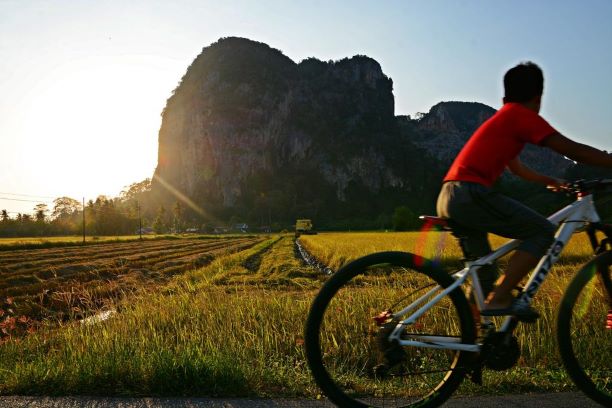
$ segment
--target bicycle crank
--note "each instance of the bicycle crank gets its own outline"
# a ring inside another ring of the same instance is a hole
[[[520,356],[520,348],[516,337],[504,332],[492,332],[486,336],[481,353],[483,362],[486,367],[495,370],[500,371],[508,369],[514,366],[517,362]]]

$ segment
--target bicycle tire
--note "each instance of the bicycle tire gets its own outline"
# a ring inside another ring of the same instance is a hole
[[[379,305],[377,301],[386,302],[395,292],[402,293],[403,308],[410,300],[405,296],[407,290],[427,283],[429,288],[439,285],[445,288],[454,283],[454,278],[429,261],[413,254],[401,252],[382,252],[365,256],[350,263],[339,270],[324,284],[312,304],[305,327],[305,345],[307,361],[316,382],[330,400],[342,407],[400,406],[429,408],[438,406],[448,399],[461,383],[467,371],[474,353],[427,348],[403,347],[405,358],[401,362],[401,369],[414,370],[415,365],[427,366],[427,371],[414,372],[420,382],[410,388],[405,382],[405,374],[390,377],[388,381],[377,377],[374,365],[380,361],[381,350],[378,340],[371,339],[380,335],[380,327],[371,332],[372,312],[384,311],[389,304]],[[437,318],[463,343],[475,344],[476,330],[471,311],[463,291],[457,288],[435,305],[440,305],[438,312],[428,311],[417,322],[437,322],[435,313],[443,312]],[[430,367],[438,363],[449,365],[439,371],[431,371]],[[381,387],[396,393],[388,396],[394,403],[386,399]],[[346,318],[344,309],[348,315],[350,324],[343,325],[334,323]],[[418,325],[406,327],[411,335]],[[352,337],[343,330],[352,330],[357,335]]]
[[[608,328],[607,318],[609,312],[612,308],[612,251],[608,251],[599,255],[585,265],[573,279],[562,299],[557,320],[557,334],[561,359],[569,375],[578,388],[589,397],[595,401],[607,407],[612,407],[612,329]]]

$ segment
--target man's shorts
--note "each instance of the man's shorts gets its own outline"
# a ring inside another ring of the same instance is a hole
[[[450,181],[443,184],[437,203],[437,210],[438,216],[450,219],[455,235],[462,235],[466,237],[467,248],[469,252],[478,257],[486,255],[490,250],[486,234],[490,232],[504,237],[522,240],[518,249],[528,252],[537,257],[542,257],[552,244],[556,227],[544,217],[521,203],[505,196],[477,183],[457,181]]]

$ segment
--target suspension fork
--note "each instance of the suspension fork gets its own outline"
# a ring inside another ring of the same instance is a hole
[[[586,231],[592,248],[595,254],[599,254],[612,247],[612,225],[605,224],[598,222],[589,224]],[[597,230],[601,232],[606,236],[600,241],[598,240],[596,234]]]
[[[608,250],[612,250],[612,225],[601,223],[590,223],[586,231],[591,245],[596,256]],[[598,269],[596,271],[597,277],[607,295],[607,301],[610,312],[608,314],[612,313],[612,279],[606,275],[607,270]],[[606,236],[599,242],[596,235],[597,230],[601,232]]]

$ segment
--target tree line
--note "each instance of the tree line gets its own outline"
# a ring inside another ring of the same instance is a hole
[[[155,233],[182,232],[188,224],[184,217],[183,206],[177,202],[169,211],[162,206],[155,208],[150,199],[150,190],[151,182],[148,178],[140,182],[134,183],[122,191],[119,197],[98,196],[95,200],[91,199],[86,202],[84,208],[81,201],[67,196],[59,197],[54,200],[52,207],[44,203],[36,204],[31,213],[18,213],[12,218],[6,209],[0,210],[0,237],[6,237],[81,235],[85,226],[85,233],[90,236],[127,235],[138,233],[140,228],[150,226]]]
[[[37,204],[31,213],[20,213],[13,217],[4,209],[0,210],[0,237],[79,235],[83,233],[83,218],[85,222],[85,231],[88,236],[107,235],[129,235],[137,233],[141,225],[151,232],[160,233],[183,232],[189,228],[194,228],[200,232],[212,232],[214,228],[225,223],[231,225],[242,222],[266,224],[273,230],[291,229],[291,224],[297,218],[312,218],[317,230],[349,230],[376,229],[413,230],[422,227],[418,214],[436,214],[432,209],[415,203],[398,204],[403,201],[386,195],[377,198],[377,202],[394,203],[390,208],[377,208],[370,198],[359,195],[352,197],[339,207],[346,213],[352,214],[345,218],[333,217],[325,218],[325,203],[312,196],[302,202],[302,207],[293,209],[300,215],[289,214],[291,205],[282,194],[258,194],[252,202],[251,213],[244,207],[231,209],[214,221],[202,217],[178,201],[161,200],[153,195],[151,189],[151,180],[147,178],[125,188],[118,197],[99,196],[94,200],[86,201],[84,210],[81,201],[68,197],[59,197],[54,200],[51,208],[43,203]],[[497,190],[524,203],[539,212],[547,215],[570,203],[574,198],[551,193],[541,186],[508,178],[495,185]],[[612,178],[612,171],[581,165],[570,167],[566,175],[567,180],[602,178]],[[606,222],[612,221],[612,208],[609,204],[610,195],[600,194],[595,201],[601,218]],[[433,207],[435,191],[422,193],[423,201]],[[347,210],[352,205],[361,205],[364,214],[354,214]],[[320,211],[308,211],[307,205],[320,205]]]

